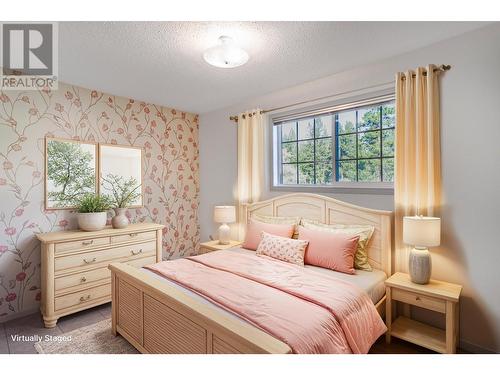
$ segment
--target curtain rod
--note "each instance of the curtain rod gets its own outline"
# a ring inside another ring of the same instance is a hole
[[[296,106],[299,105],[306,104],[333,97],[355,92],[377,87],[384,86],[395,82],[396,81],[392,81],[383,83],[362,88],[348,91],[322,97],[304,101],[284,106],[269,109],[260,111],[261,114]],[[442,64],[438,67],[434,68],[433,72],[443,72],[447,71],[451,69],[451,65]],[[232,121],[238,122],[238,115],[228,117]],[[254,112],[249,114],[250,117],[256,113]],[[425,76],[428,74],[424,71],[423,75]],[[416,77],[416,74],[413,74],[412,77]],[[404,75],[401,79],[405,79]],[[242,116],[245,118],[245,115]]]

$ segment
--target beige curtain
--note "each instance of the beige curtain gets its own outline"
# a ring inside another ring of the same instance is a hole
[[[402,241],[402,217],[409,215],[439,216],[439,210],[441,202],[440,135],[439,89],[438,74],[434,72],[435,66],[430,65],[425,68],[419,67],[415,72],[397,73],[396,78],[396,128],[395,151],[395,181],[394,185],[395,211],[395,263],[396,271],[407,271],[409,248]]]
[[[264,178],[264,123],[262,114],[260,109],[256,109],[238,115],[238,181],[237,198],[239,207],[244,203],[258,202],[261,196]],[[240,224],[238,235],[240,239],[243,235],[243,228]],[[239,208],[239,222],[243,223],[242,210]]]

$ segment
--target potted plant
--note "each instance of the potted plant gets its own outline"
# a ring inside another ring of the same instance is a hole
[[[96,231],[101,230],[106,226],[107,216],[107,212],[110,208],[109,197],[102,195],[98,195],[90,193],[85,195],[78,200],[77,211],[78,224],[80,229],[86,231]]]
[[[115,210],[115,215],[112,219],[112,226],[117,229],[124,228],[130,223],[126,215],[127,208],[137,200],[141,195],[140,189],[141,185],[137,183],[136,179],[132,177],[126,181],[123,177],[112,174],[108,174],[103,180],[103,186],[105,190],[110,192],[110,199],[112,208]]]

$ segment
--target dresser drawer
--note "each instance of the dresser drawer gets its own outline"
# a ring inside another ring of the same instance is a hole
[[[151,231],[149,232],[140,232],[127,234],[123,235],[113,236],[111,238],[111,243],[116,243],[134,241],[143,241],[152,240],[156,239],[156,231]]]
[[[97,238],[82,240],[59,243],[55,243],[55,253],[59,253],[78,250],[84,250],[96,247],[109,245],[110,241],[110,237],[101,237]]]
[[[442,313],[445,313],[446,309],[446,302],[443,300],[404,290],[392,288],[392,299],[427,309],[435,311]]]
[[[83,287],[88,284],[94,282],[110,278],[111,274],[110,270],[106,267],[102,267],[104,268],[100,268],[74,274],[55,278],[55,288],[56,292],[65,289],[72,287],[79,286]]]
[[[131,259],[143,257],[150,253],[155,254],[156,248],[156,241],[151,241],[149,242],[141,243],[94,251],[84,253],[58,257],[55,260],[55,271],[58,271],[80,267],[90,266],[104,262],[108,263],[112,260],[122,258],[129,258]]]
[[[111,293],[111,287],[110,283],[100,286],[61,296],[55,298],[55,311],[75,306],[90,304],[97,300],[102,299],[106,297],[110,297]]]

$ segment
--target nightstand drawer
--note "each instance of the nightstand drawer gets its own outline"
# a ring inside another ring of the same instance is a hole
[[[446,313],[446,302],[443,300],[408,291],[395,288],[392,288],[392,299],[406,303],[423,308],[435,311],[442,313]]]

